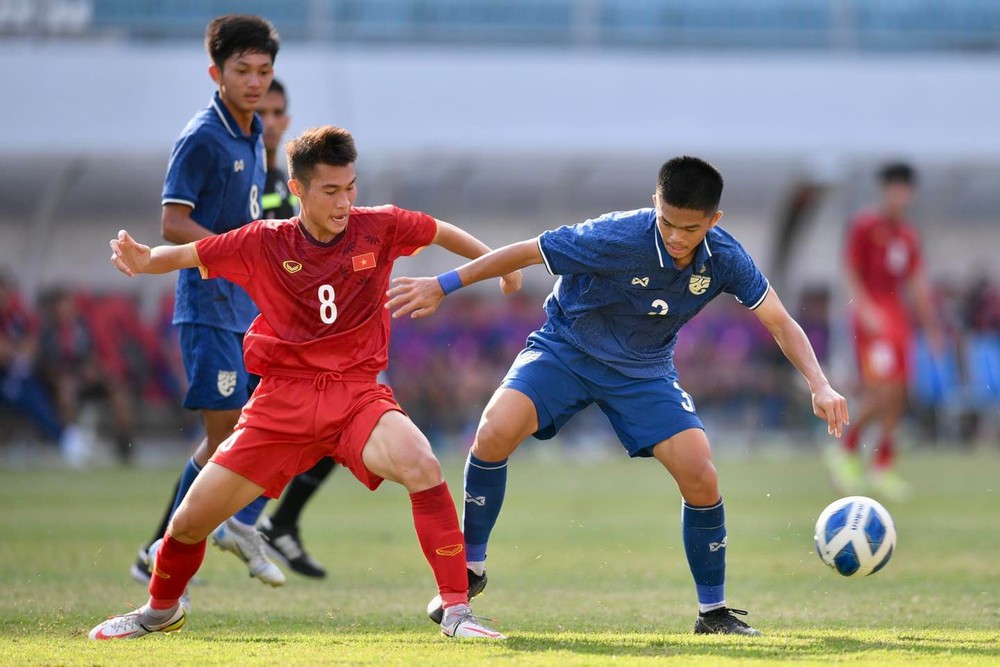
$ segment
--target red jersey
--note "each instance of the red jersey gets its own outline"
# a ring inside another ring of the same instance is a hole
[[[257,221],[232,231],[195,242],[205,278],[222,277],[243,287],[261,310],[244,337],[244,356],[247,369],[253,374],[305,377],[331,372],[357,379],[372,379],[387,367],[390,315],[384,306],[393,263],[400,256],[409,255],[432,242],[438,228],[433,217],[388,205],[375,208],[352,207],[346,229],[330,243],[321,243],[310,237],[298,219]]]
[[[886,314],[903,324],[908,320],[904,296],[904,286],[923,264],[918,236],[910,223],[904,220],[888,220],[876,211],[866,211],[859,214],[851,223],[847,239],[846,258],[849,267],[857,273],[863,288],[876,306],[881,308]]]

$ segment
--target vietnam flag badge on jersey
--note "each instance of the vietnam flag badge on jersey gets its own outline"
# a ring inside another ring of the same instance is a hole
[[[376,264],[376,258],[374,252],[369,252],[357,256],[353,256],[352,259],[353,269],[355,272],[375,268]]]

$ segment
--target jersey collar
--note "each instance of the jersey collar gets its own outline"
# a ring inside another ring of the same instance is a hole
[[[214,109],[219,119],[230,135],[234,138],[244,138],[237,122],[221,99],[221,96],[217,90],[213,97],[211,105]],[[255,113],[251,124],[250,133],[250,138],[254,139],[262,133],[262,123],[258,115]]]

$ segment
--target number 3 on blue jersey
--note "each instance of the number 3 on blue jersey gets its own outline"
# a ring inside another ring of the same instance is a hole
[[[681,407],[688,412],[695,413],[692,396],[683,390],[678,381],[674,381],[673,386],[680,392],[682,399],[680,402]]]

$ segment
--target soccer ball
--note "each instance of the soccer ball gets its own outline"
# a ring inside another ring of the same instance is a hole
[[[852,496],[839,499],[827,506],[820,515],[816,524],[814,539],[816,548],[821,560],[840,574],[847,577],[858,577],[870,575],[882,569],[890,560],[896,544],[896,533],[892,517],[882,505],[871,498],[860,496]]]

